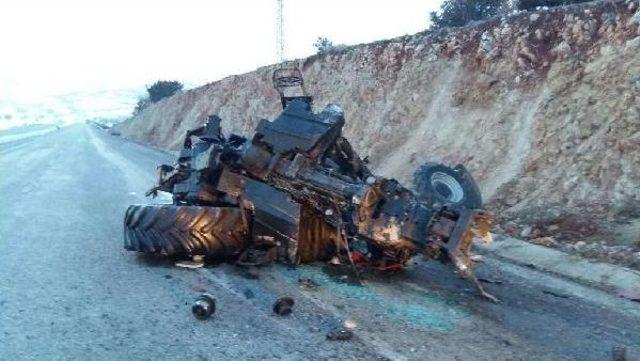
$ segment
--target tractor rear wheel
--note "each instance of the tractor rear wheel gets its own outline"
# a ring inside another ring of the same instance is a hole
[[[148,253],[171,255],[203,255],[221,259],[238,255],[245,247],[246,231],[240,209],[236,207],[215,207],[166,205],[130,205],[125,214],[124,225],[124,246],[126,250]]]

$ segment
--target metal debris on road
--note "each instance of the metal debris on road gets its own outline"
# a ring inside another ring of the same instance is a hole
[[[244,279],[255,280],[260,279],[260,276],[258,272],[249,268],[245,267],[240,267],[239,269],[239,273],[241,277],[246,278]]]
[[[297,280],[302,288],[308,290],[315,290],[320,286],[316,281],[311,278],[306,277],[302,277]]]
[[[289,297],[284,297],[280,298],[274,303],[273,308],[273,312],[278,315],[281,316],[286,316],[292,313],[292,308],[294,304],[295,303],[293,299]]]
[[[480,282],[492,284],[502,284],[503,282],[504,281],[500,279],[496,279],[479,277],[478,279]]]
[[[248,299],[251,299],[255,297],[255,295],[253,291],[251,289],[247,288],[243,291],[243,295]]]
[[[335,340],[342,341],[349,340],[352,338],[354,334],[352,330],[347,328],[342,325],[333,328],[327,333],[326,338],[329,340]]]
[[[545,294],[551,295],[555,297],[562,298],[570,298],[570,296],[566,294],[557,292],[550,290],[543,290],[542,292]]]
[[[479,263],[484,261],[484,257],[483,255],[475,254],[470,256],[470,260],[476,263]]]
[[[612,361],[627,361],[627,350],[625,347],[621,346],[614,346],[612,349]]]
[[[181,260],[176,262],[175,261],[175,266],[182,268],[193,269],[195,269],[204,267],[204,263],[202,262],[196,262],[188,260]]]
[[[176,266],[182,268],[195,269],[204,267],[204,256],[200,255],[194,255],[191,260],[180,260],[176,262],[175,263]]]
[[[640,302],[640,287],[639,289],[631,290],[625,290],[618,293],[620,297],[622,297],[631,300],[631,301]]]
[[[214,298],[210,295],[205,293],[196,298],[193,304],[192,309],[192,313],[197,319],[204,320],[208,318],[215,313],[216,307],[216,302]]]
[[[348,329],[352,330],[356,328],[357,327],[357,323],[355,321],[348,319],[343,322],[343,326]]]

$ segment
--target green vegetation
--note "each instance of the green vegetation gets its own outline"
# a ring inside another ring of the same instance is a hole
[[[327,38],[325,37],[318,37],[316,41],[313,45],[316,49],[317,50],[317,54],[322,54],[326,53],[330,51],[334,48],[333,42]]]
[[[182,90],[183,84],[177,81],[163,81],[161,80],[146,88],[149,95],[149,100],[154,103],[164,98],[169,97],[178,92]]]
[[[433,29],[437,29],[449,27],[459,27],[464,26],[474,21],[482,21],[497,16],[507,14],[513,11],[527,11],[534,10],[540,7],[551,7],[567,5],[577,3],[586,2],[589,0],[445,0],[441,6],[440,11],[431,12],[430,17]]]
[[[149,104],[157,102],[162,99],[169,97],[182,90],[183,88],[183,84],[177,81],[164,81],[160,80],[151,85],[146,87],[148,95],[139,99],[135,107],[133,112],[133,116],[140,114]]]

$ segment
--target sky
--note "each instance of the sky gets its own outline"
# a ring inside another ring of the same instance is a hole
[[[130,114],[138,98],[145,94],[145,86],[159,80],[179,80],[189,89],[231,75],[251,71],[259,67],[277,62],[276,29],[277,0],[0,0],[0,129],[27,123],[69,123],[94,118],[122,118]],[[283,0],[285,59],[294,59],[314,54],[313,42],[320,36],[328,37],[335,44],[354,45],[419,32],[429,27],[429,13],[439,8],[441,0]]]

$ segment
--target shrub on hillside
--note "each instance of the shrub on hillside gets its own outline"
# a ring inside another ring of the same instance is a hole
[[[160,80],[162,81],[158,81],[152,85],[147,87],[147,91],[149,95],[149,100],[154,103],[164,98],[169,97],[183,89],[183,84],[177,81],[164,81]]]
[[[484,20],[496,16],[504,8],[505,2],[501,0],[444,0],[439,11],[431,12],[430,17],[432,28],[437,29],[447,27],[458,27],[463,26],[473,21]]]
[[[318,37],[316,41],[313,45],[316,48],[317,54],[323,54],[328,52],[334,48],[333,43],[332,41],[325,37]]]
[[[534,10],[539,7],[551,7],[567,5],[577,3],[588,2],[592,0],[515,0],[515,8],[518,10],[526,10],[524,11]]]
[[[149,98],[145,97],[139,99],[135,107],[133,112],[133,116],[135,116],[139,114],[148,106],[150,102]]]
[[[534,10],[540,7],[553,7],[585,2],[591,1],[589,0],[444,0],[439,11],[431,12],[430,17],[432,28],[437,29],[448,27],[458,27],[466,25],[471,22],[485,20],[497,16],[509,13],[513,11],[527,11]]]

